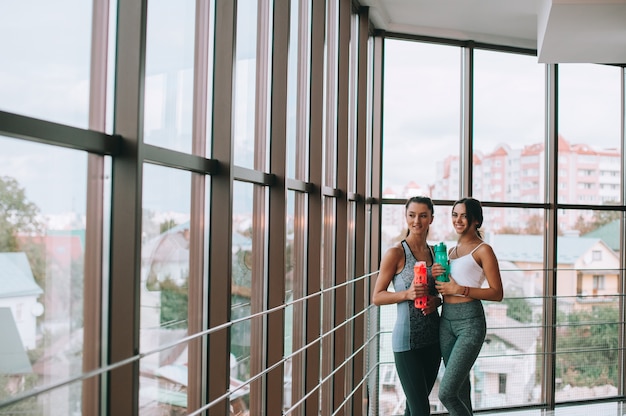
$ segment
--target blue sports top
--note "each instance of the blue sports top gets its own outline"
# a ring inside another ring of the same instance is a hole
[[[481,246],[486,243],[483,242],[478,245],[469,253],[455,259],[450,259],[450,274],[459,285],[474,288],[480,288],[483,284],[486,278],[483,270],[473,257],[473,253]]]
[[[393,352],[401,352],[428,346],[439,342],[439,314],[437,310],[427,315],[423,315],[422,310],[415,308],[413,299],[409,301],[402,301],[397,304],[397,315],[395,324],[392,334],[392,348]],[[414,274],[414,266],[417,261],[405,240],[401,242],[405,255],[405,260],[403,269],[399,273],[394,276],[393,281],[394,288],[396,292],[404,291],[412,285]],[[429,290],[429,294],[437,296],[438,293],[435,287],[435,280],[432,275],[432,265],[427,267],[427,275]],[[435,257],[430,247],[431,253],[431,259]]]

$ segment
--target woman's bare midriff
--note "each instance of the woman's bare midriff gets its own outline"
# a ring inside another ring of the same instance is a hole
[[[444,295],[444,303],[454,304],[470,302],[471,301],[475,299],[467,297],[460,296],[448,295]]]

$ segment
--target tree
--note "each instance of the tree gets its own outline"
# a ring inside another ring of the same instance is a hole
[[[188,277],[187,275],[184,285],[180,286],[168,278],[160,284],[161,295],[161,305],[160,322],[163,327],[169,329],[188,329]]]
[[[0,180],[0,252],[25,252],[28,258],[34,278],[39,285],[45,290],[45,246],[40,238],[44,233],[44,224],[39,220],[40,210],[35,204],[27,200],[24,190],[16,179],[4,175]]]
[[[619,351],[619,325],[620,319],[617,306],[612,305],[594,307],[592,311],[581,311],[572,313],[567,316],[565,330],[557,336],[556,345],[557,354],[556,367],[556,376],[562,378],[564,385],[593,387],[609,384],[615,386],[619,385],[618,355]]]
[[[529,217],[526,228],[525,230],[526,234],[533,235],[539,235],[543,234],[546,228],[545,223],[543,216],[539,215],[533,215]]]
[[[24,190],[15,179],[7,176],[0,177],[0,252],[13,252],[17,251],[19,246],[18,235],[26,235],[31,236],[41,234],[42,229],[42,225],[38,219],[39,211],[38,207],[33,203],[27,200]]]
[[[621,215],[621,211],[596,211],[594,214],[594,224],[595,228],[598,228],[620,218],[622,214]]]
[[[579,231],[581,235],[586,234],[614,221],[619,219],[621,216],[621,211],[595,211],[593,218],[589,221],[585,221],[583,217],[579,216],[573,228]]]
[[[598,227],[596,227],[593,222],[589,222],[585,220],[583,216],[579,216],[576,221],[576,222],[573,227],[576,231],[577,229],[581,235],[583,235],[593,230]]]
[[[522,323],[528,323],[532,322],[533,318],[532,308],[526,299],[518,297],[506,297],[501,301],[508,306],[507,311],[507,316],[510,318]]]
[[[510,234],[514,235],[521,234],[521,230],[518,227],[504,226],[498,230],[498,234]]]
[[[162,234],[171,229],[172,229],[178,225],[174,219],[169,219],[160,223],[159,227],[160,229],[160,233]]]
[[[27,200],[25,192],[16,179],[4,175],[0,179],[0,252],[26,252],[34,277],[41,287],[45,287],[45,250],[40,237],[43,233],[44,227],[38,218],[40,211],[35,204]],[[31,390],[37,386],[39,380],[35,374],[19,375],[1,374],[0,379],[0,401],[22,392]],[[32,397],[1,409],[3,414],[42,414],[41,406],[36,397]],[[35,357],[31,357],[31,362],[35,362]]]

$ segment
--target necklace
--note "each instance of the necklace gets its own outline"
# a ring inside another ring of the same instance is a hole
[[[456,258],[458,258],[468,254],[479,245],[484,241],[482,239],[478,238],[479,239],[474,239],[469,241],[463,242],[458,242],[456,246],[454,248],[454,254]],[[459,248],[463,249],[460,251],[464,254],[459,254]],[[465,249],[465,247],[469,247],[469,249]]]

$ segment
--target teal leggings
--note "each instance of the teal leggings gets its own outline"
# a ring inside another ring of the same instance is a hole
[[[455,304],[444,303],[441,311],[440,342],[445,368],[439,391],[439,398],[448,411],[450,416],[472,416],[471,390],[469,374],[481,350],[486,334],[486,324],[483,306],[481,300],[475,300],[470,302]]]

